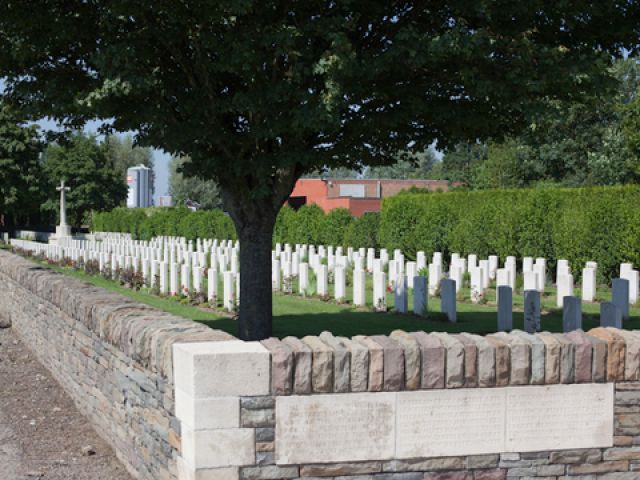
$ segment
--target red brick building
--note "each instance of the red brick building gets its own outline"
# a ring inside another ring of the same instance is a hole
[[[306,204],[315,204],[319,206],[326,212],[336,208],[346,208],[355,216],[360,216],[367,212],[379,212],[383,198],[395,195],[401,191],[414,187],[434,191],[438,190],[447,191],[450,185],[448,181],[438,180],[355,179],[354,179],[299,179],[286,204],[296,209]]]

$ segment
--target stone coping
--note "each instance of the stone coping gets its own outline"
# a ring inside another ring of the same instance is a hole
[[[102,339],[117,348],[140,365],[173,381],[172,352],[172,344],[177,343],[202,342],[236,340],[233,336],[225,332],[213,329],[193,321],[172,315],[155,308],[140,303],[121,295],[92,285],[43,267],[12,253],[0,249],[0,274],[4,274],[38,297],[54,305],[77,322],[75,329],[82,325]]]
[[[271,338],[260,342],[271,354],[271,395],[393,391],[427,389],[492,387],[520,385],[536,385],[640,381],[640,332],[598,327],[586,332],[578,330],[565,334],[543,332],[531,334],[516,330],[509,333],[503,332],[482,336],[465,333],[456,334],[394,331],[388,336],[358,336],[351,338],[337,337],[328,332],[300,339],[289,337],[282,339]]]

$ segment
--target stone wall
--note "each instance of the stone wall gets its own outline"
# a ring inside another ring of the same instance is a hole
[[[395,332],[391,335],[345,339],[325,333],[318,337],[271,339],[261,342],[227,342],[223,344],[175,345],[176,390],[183,434],[192,440],[183,441],[179,463],[181,478],[263,480],[286,478],[334,478],[342,480],[495,480],[518,479],[573,480],[625,480],[640,479],[640,333],[600,327],[587,333],[580,331],[562,334],[512,332],[485,336]]]
[[[98,431],[114,448],[119,458],[136,478],[153,480],[176,479],[176,460],[180,447],[180,424],[175,417],[171,348],[174,342],[229,340],[231,336],[137,303],[120,295],[106,291],[38,266],[13,254],[0,250],[0,315],[11,318],[13,328],[72,397],[79,408],[91,421]]]
[[[62,384],[136,477],[146,479],[214,480],[221,479],[264,480],[298,478],[339,478],[343,480],[499,480],[514,479],[579,480],[627,480],[640,478],[640,333],[605,328],[561,334],[511,332],[485,336],[396,331],[390,336],[342,338],[325,333],[317,337],[271,339],[260,342],[242,342],[226,334],[169,315],[38,266],[0,250],[0,315],[12,317],[13,327]]]

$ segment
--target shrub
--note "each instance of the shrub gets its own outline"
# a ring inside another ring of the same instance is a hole
[[[322,218],[320,231],[321,243],[328,245],[341,246],[347,246],[345,243],[345,235],[350,225],[354,219],[349,210],[345,208],[337,208],[332,210]]]
[[[358,218],[354,218],[347,227],[344,236],[344,242],[345,246],[350,246],[356,248],[378,248],[378,243],[377,238],[379,226],[380,214],[376,212],[368,212]]]
[[[407,257],[412,258],[419,249],[428,252],[441,251],[445,256],[455,251],[464,254],[474,253],[485,257],[491,254],[499,255],[503,260],[507,255],[547,257],[549,268],[555,268],[555,259],[564,258],[569,261],[576,276],[580,275],[585,262],[591,260],[598,262],[600,279],[609,279],[616,275],[620,262],[640,262],[640,187],[636,186],[586,188],[542,188],[511,190],[490,190],[470,192],[426,193],[406,194],[384,199],[378,235],[381,246],[388,249],[401,248]]]
[[[94,231],[102,231],[131,233],[136,239],[148,240],[156,236],[182,236],[189,239],[202,238],[236,239],[235,229],[232,221],[222,210],[205,210],[194,212],[183,207],[173,208],[133,209],[118,208],[108,212],[94,213],[92,227]]]
[[[314,204],[302,206],[291,219],[292,220],[287,228],[288,236],[288,243],[294,244],[298,243],[303,244],[319,244],[322,236],[322,227],[325,215],[322,209]]]

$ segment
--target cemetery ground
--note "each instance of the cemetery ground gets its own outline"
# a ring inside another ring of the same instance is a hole
[[[368,279],[367,290],[367,307],[356,307],[348,303],[338,303],[329,298],[305,297],[295,294],[273,293],[273,335],[277,337],[316,335],[328,330],[337,336],[344,336],[388,334],[397,329],[408,331],[437,331],[453,333],[463,332],[485,334],[497,331],[497,307],[495,285],[489,288],[482,303],[475,304],[470,301],[470,291],[468,287],[462,288],[457,299],[457,323],[450,323],[440,311],[440,298],[428,297],[428,314],[426,318],[411,314],[412,290],[409,291],[409,314],[400,314],[393,311],[393,292],[387,292],[388,312],[374,312],[373,307],[373,291]],[[237,331],[235,319],[220,308],[214,309],[207,306],[191,305],[186,297],[164,297],[156,295],[148,287],[136,290],[123,286],[118,282],[98,276],[89,275],[83,271],[69,267],[61,267],[31,258],[34,262],[102,288],[116,292],[140,302],[181,317],[188,318],[235,335]],[[556,288],[547,284],[542,300],[541,326],[543,331],[562,332],[562,309],[555,306]],[[600,303],[582,302],[583,329],[588,330],[600,325]],[[513,297],[513,328],[523,329],[523,308],[524,300],[521,289],[515,289]],[[625,329],[640,329],[640,304],[630,307],[630,318],[624,322]],[[609,287],[599,286],[595,297],[601,301],[610,301],[611,291]],[[347,286],[347,298],[351,298],[353,287]],[[297,281],[293,282],[292,291],[297,292]],[[574,294],[579,296],[580,290],[577,285]],[[218,291],[223,291],[220,284]]]
[[[99,437],[89,422],[77,409],[71,399],[23,343],[19,341],[10,329],[0,329],[0,402],[3,406],[0,410],[0,480],[31,480],[39,478],[46,480],[94,480],[98,479],[121,480],[131,480],[130,476],[119,462],[110,446]]]

